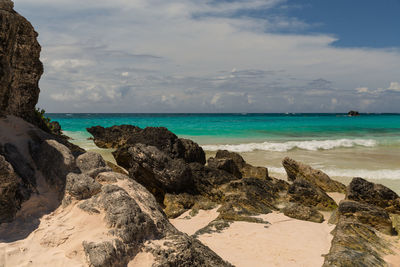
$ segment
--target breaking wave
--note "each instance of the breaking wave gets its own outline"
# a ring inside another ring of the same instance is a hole
[[[395,180],[400,179],[400,169],[380,169],[376,170],[356,169],[322,169],[325,173],[332,177],[360,177],[368,179],[390,179]],[[284,167],[268,167],[269,172],[274,173],[282,174],[286,174]]]
[[[323,140],[301,141],[291,141],[279,143],[280,142],[273,142],[253,143],[230,145],[202,145],[203,149],[207,151],[226,150],[237,152],[249,152],[257,150],[283,152],[289,151],[295,149],[300,149],[313,151],[320,150],[326,150],[338,148],[343,147],[354,147],[356,146],[373,147],[377,145],[377,141],[370,139],[338,139],[336,140]]]

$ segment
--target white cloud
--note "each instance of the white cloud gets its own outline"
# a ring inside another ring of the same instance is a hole
[[[397,79],[400,65],[400,54],[397,50],[354,48],[339,48],[331,45],[338,39],[327,34],[312,35],[292,34],[278,34],[281,28],[293,30],[309,26],[304,22],[292,17],[266,15],[265,19],[233,15],[244,10],[267,10],[287,1],[279,0],[217,1],[174,0],[167,1],[155,0],[86,0],[20,0],[15,3],[16,9],[31,21],[39,33],[45,67],[45,73],[41,81],[40,106],[51,112],[69,112],[73,102],[79,107],[74,111],[151,112],[164,111],[175,112],[228,111],[235,112],[237,108],[263,112],[286,112],[289,107],[309,111],[319,111],[320,101],[328,105],[333,97],[339,104],[351,106],[360,102],[358,93],[376,92],[366,88],[377,88]],[[398,83],[392,82],[387,90],[376,93],[376,108],[388,108],[381,103],[388,91],[400,91]],[[175,95],[173,102],[162,100],[162,96]]]
[[[396,91],[400,91],[400,83],[398,82],[391,82],[389,88],[386,90]]]
[[[359,93],[368,93],[369,92],[369,88],[367,87],[360,87],[356,88],[356,91]]]

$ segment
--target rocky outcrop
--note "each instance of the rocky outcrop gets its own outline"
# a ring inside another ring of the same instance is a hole
[[[396,210],[396,200],[398,197],[394,192],[384,186],[371,183],[361,178],[354,178],[347,189],[346,200],[341,201],[335,216],[337,225],[332,233],[334,236],[329,254],[325,256],[324,266],[389,266],[384,260],[384,255],[393,253],[388,239],[383,237],[382,234],[391,235],[397,234],[394,228],[397,228],[396,219],[397,214],[389,214],[386,209],[390,211]]]
[[[131,177],[143,185],[154,194],[160,203],[162,203],[165,193],[181,193],[185,192],[190,193],[195,191],[193,179],[189,165],[182,159],[174,159],[164,152],[153,146],[147,146],[143,144],[137,144],[133,146],[119,149],[113,153],[117,163],[129,171]]]
[[[106,128],[99,126],[88,128],[87,131],[93,135],[95,144],[100,147],[105,148],[121,148],[133,146],[137,144],[142,144],[148,146],[153,146],[165,153],[172,158],[179,158],[184,159],[186,163],[195,162],[205,164],[205,154],[201,147],[193,141],[179,138],[165,127],[147,127],[144,129],[135,126],[127,125],[123,125],[119,126],[114,126]]]
[[[311,183],[307,180],[299,178],[297,179],[290,185],[286,196],[289,202],[293,202],[302,204],[302,205],[310,207],[314,207],[321,210],[333,210],[337,208],[337,203],[320,188]]]
[[[317,186],[327,192],[336,192],[345,193],[346,190],[346,186],[339,182],[331,179],[328,175],[323,172],[319,170],[315,170],[308,165],[298,162],[290,158],[287,157],[283,159],[282,164],[286,171],[287,175],[289,181],[294,181],[297,179],[304,179]]]
[[[324,267],[341,266],[360,266],[373,267],[380,266],[385,267],[389,265],[384,261],[383,256],[392,252],[390,248],[390,244],[379,236],[372,227],[370,227],[355,220],[340,219],[335,228],[332,232],[333,236],[332,244],[329,253],[325,256]]]
[[[380,184],[375,184],[367,181],[367,180],[358,177],[353,179],[347,188],[346,197],[347,199],[361,202],[366,203],[380,207],[384,209],[388,212],[393,213],[400,214],[400,198],[395,192],[388,188]]]
[[[20,207],[22,201],[21,197],[18,193],[18,189],[22,183],[22,179],[15,173],[13,168],[10,163],[6,161],[4,157],[0,154],[0,224],[4,222],[11,222],[14,218],[17,211]]]
[[[237,166],[233,160],[228,158],[221,158],[223,159],[216,158],[212,158],[212,157],[207,160],[208,167],[216,169],[224,170],[225,171],[232,174],[234,176],[239,179],[242,178],[242,174],[239,170]]]
[[[324,217],[317,209],[313,207],[309,207],[302,205],[298,203],[289,203],[288,205],[281,210],[284,214],[285,215],[289,217],[301,220],[314,222],[319,223],[323,222],[324,221]]]
[[[352,110],[348,112],[348,116],[359,116],[360,115],[358,111],[356,111]]]
[[[268,169],[264,167],[256,167],[249,164],[245,162],[245,161],[239,154],[234,152],[230,152],[226,150],[218,150],[215,157],[218,160],[228,160],[233,161],[239,170],[243,178],[253,178],[268,179]]]
[[[343,217],[347,219],[350,219],[372,227],[377,230],[381,232],[386,234],[391,235],[395,234],[389,214],[383,209],[376,206],[366,204],[354,201],[345,200],[340,202],[337,213],[337,216],[339,216],[339,220]]]
[[[8,0],[2,0],[0,4],[0,41],[0,77],[0,113],[19,116],[31,122],[35,121],[35,106],[38,100],[39,92],[38,82],[43,72],[43,66],[39,59],[41,48],[37,40],[37,34],[30,23],[23,17],[13,10],[13,3]]]

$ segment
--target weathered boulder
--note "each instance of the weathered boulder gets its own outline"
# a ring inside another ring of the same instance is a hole
[[[244,178],[239,180],[235,180],[221,186],[219,189],[221,193],[221,200],[222,205],[219,209],[220,217],[226,220],[242,220],[239,218],[249,216],[269,213],[273,210],[278,210],[274,205],[279,196],[279,192],[274,185],[267,181],[256,178]]]
[[[256,167],[249,164],[245,162],[245,160],[239,154],[234,152],[230,152],[226,150],[218,150],[216,154],[215,158],[219,160],[229,160],[233,161],[239,170],[243,178],[253,178],[268,179],[269,177],[268,173],[268,169],[264,167]]]
[[[341,217],[349,218],[351,219],[370,226],[379,231],[386,234],[391,235],[395,234],[389,214],[383,209],[376,206],[371,205],[349,200],[344,200],[340,202],[337,213],[337,216]]]
[[[38,100],[39,92],[38,82],[43,72],[43,65],[39,59],[41,48],[37,40],[38,35],[30,23],[23,17],[13,10],[13,5],[12,1],[6,0],[2,0],[0,6],[0,56],[0,111],[4,114],[9,114],[21,117],[31,122],[35,121],[35,106]]]
[[[380,184],[375,184],[364,179],[358,177],[353,179],[347,188],[346,199],[353,200],[378,206],[384,209],[388,212],[393,213],[400,214],[400,198],[395,192],[388,188]]]
[[[106,128],[99,126],[88,128],[87,131],[93,135],[95,144],[100,147],[105,148],[120,148],[133,146],[137,144],[141,144],[149,146],[153,146],[162,151],[172,158],[181,158],[185,160],[185,162],[197,162],[205,165],[205,154],[201,147],[193,141],[185,139],[181,139],[164,127],[147,127],[143,129],[135,126],[127,125],[122,125],[120,126],[114,126]]]
[[[100,192],[102,185],[89,176],[85,174],[80,174],[70,173],[67,175],[66,186],[65,191],[78,200],[90,198],[92,196]]]
[[[75,161],[75,159],[70,150],[65,146],[61,144],[54,140],[46,140],[39,146],[37,150],[32,152],[32,157],[35,162],[38,169],[42,172],[45,177],[48,184],[57,189],[60,193],[61,198],[65,187],[66,177],[68,173],[78,171]]]
[[[127,148],[122,148],[113,153],[117,163],[129,171],[130,177],[131,177],[143,185],[156,196],[160,203],[162,203],[165,193],[181,193],[185,192],[189,193],[195,191],[193,177],[190,169],[183,159],[174,159],[164,152],[153,146],[147,146],[143,144],[137,144]]]
[[[309,207],[314,207],[321,210],[333,210],[337,208],[336,202],[321,189],[317,186],[304,179],[299,178],[294,181],[292,185],[290,185],[287,193],[287,197],[288,201],[293,202],[299,203]]]
[[[191,140],[182,138],[179,139],[182,144],[184,148],[184,153],[183,158],[184,158],[186,162],[190,163],[191,162],[195,162],[203,164],[207,163],[206,162],[205,153],[203,149],[196,143]]]
[[[314,222],[319,223],[323,222],[324,221],[324,217],[318,210],[313,207],[304,206],[304,205],[296,203],[290,203],[285,207],[281,210],[284,214],[285,215],[289,217],[301,220]]]
[[[14,218],[17,211],[20,207],[22,201],[21,197],[18,193],[20,187],[22,183],[22,179],[15,173],[13,168],[9,162],[0,154],[0,224],[6,222],[11,222]]]
[[[93,152],[86,152],[76,158],[76,164],[79,169],[83,173],[90,171],[97,168],[105,167],[107,166],[105,161],[101,156],[100,154]]]
[[[164,203],[163,203],[165,207],[164,211],[168,218],[175,218],[179,216],[190,209],[192,209],[191,214],[197,214],[200,209],[204,210],[208,210],[216,207],[217,205],[216,203],[211,201],[207,198],[203,196],[199,195],[192,195],[185,193],[176,195],[174,194],[166,194],[164,199]]]
[[[336,192],[345,193],[346,189],[346,186],[339,182],[331,179],[328,175],[323,172],[319,170],[315,170],[308,165],[298,162],[290,158],[287,157],[283,159],[282,163],[287,173],[288,179],[290,181],[294,181],[297,179],[304,179],[319,187],[327,192]]]
[[[207,164],[208,162],[208,167],[218,169],[223,170],[233,175],[237,178],[239,179],[242,178],[242,174],[239,170],[237,166],[233,160],[228,158],[219,159],[217,158],[212,158],[212,157],[208,159]]]
[[[383,259],[384,255],[391,253],[390,244],[379,236],[372,227],[349,218],[342,217],[337,224],[335,228],[332,232],[333,236],[329,253],[325,256],[324,267],[339,266],[360,266],[373,267],[377,266],[388,267],[387,263]]]
[[[84,209],[89,212],[94,211],[104,212],[104,218],[110,234],[116,238],[106,241],[99,242],[89,240],[82,243],[89,266],[126,266],[140,249],[153,254],[156,260],[153,266],[231,266],[212,251],[197,240],[182,233],[171,225],[152,195],[142,186],[125,175],[111,172],[102,174],[98,176],[108,176],[107,183],[119,182],[112,184],[104,184],[100,193],[84,201]]]

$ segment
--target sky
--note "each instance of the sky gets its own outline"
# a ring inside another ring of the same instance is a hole
[[[41,93],[38,106],[49,112],[173,112],[346,112],[351,109],[367,112],[400,112],[400,0],[167,0],[84,0],[15,0],[15,10],[27,18],[39,33],[39,41],[42,46],[41,59],[46,70],[40,82]]]

